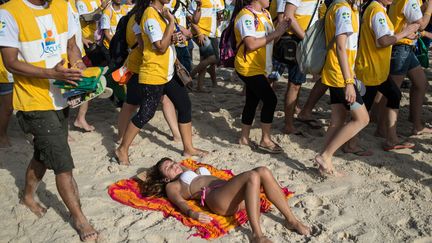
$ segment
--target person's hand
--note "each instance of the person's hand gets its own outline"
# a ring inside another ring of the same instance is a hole
[[[60,80],[65,82],[76,86],[79,85],[74,81],[78,81],[81,80],[82,76],[82,70],[78,69],[74,69],[66,68],[64,67],[65,61],[63,58],[59,63],[56,64],[53,68],[49,69],[49,73],[52,79]]]
[[[105,9],[111,1],[112,0],[102,0],[101,5],[101,9]]]
[[[93,45],[93,42],[85,38],[82,38],[83,45],[87,48],[89,48],[92,43]]]
[[[198,43],[196,43],[200,46],[203,46],[204,44],[205,39],[205,35],[202,34],[198,36],[197,39]]]
[[[418,35],[416,31],[415,33],[412,33],[406,36],[406,38],[411,39],[409,40],[414,40],[418,39]]]
[[[174,16],[171,14],[168,8],[164,8],[162,11],[162,16],[166,19],[171,23],[173,23],[175,20]]]
[[[213,218],[206,214],[202,212],[192,212],[191,215],[192,218],[199,221],[200,223],[204,223],[205,224],[210,223],[213,219]]]
[[[202,4],[201,0],[195,0],[197,7],[198,8],[199,8],[203,5]]]
[[[284,34],[289,27],[291,23],[291,20],[287,18],[285,18],[281,21],[280,21],[276,27],[275,31],[278,37],[279,36],[280,36]]]
[[[356,100],[356,94],[354,86],[354,84],[347,84],[345,88],[345,97],[346,101],[350,104],[353,104]]]
[[[415,23],[411,24],[410,24],[404,27],[403,31],[405,34],[405,36],[408,36],[413,33],[417,32],[420,26],[419,24]]]

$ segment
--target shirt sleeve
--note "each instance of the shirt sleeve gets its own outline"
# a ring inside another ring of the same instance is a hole
[[[352,18],[352,13],[351,9],[345,6],[341,6],[336,12],[335,17],[336,15],[335,22],[335,36],[337,36],[343,34],[351,35],[353,33]]]
[[[194,12],[196,11],[197,7],[197,5],[195,1],[193,0],[192,0],[189,6],[189,11]]]
[[[391,30],[389,28],[386,17],[383,12],[379,12],[375,14],[372,19],[372,29],[375,34],[375,39],[377,40],[382,37],[387,35],[391,35],[393,34]]]
[[[3,9],[0,9],[0,20],[3,24],[3,28],[0,31],[0,46],[18,48],[19,46],[19,39],[18,41],[19,30],[16,21],[8,11]]]
[[[140,26],[136,23],[135,22],[132,28],[134,34],[137,35],[141,34],[142,33],[141,30]]]
[[[107,12],[104,12],[100,20],[100,25],[101,29],[110,29],[111,25],[110,27],[110,17]]]
[[[277,1],[276,4],[276,11],[277,13],[281,13],[285,12],[285,10],[286,0],[275,0]],[[288,0],[288,2],[298,2],[298,0]],[[293,4],[295,5],[296,4],[292,3]]]
[[[150,18],[145,21],[144,28],[145,33],[147,34],[151,42],[152,43],[162,40],[163,34],[163,33],[159,24],[155,19]]]
[[[69,4],[68,6],[68,10],[67,14],[68,18],[68,39],[72,38],[77,33],[78,29],[78,27],[74,18],[71,6]]]
[[[90,13],[89,12],[86,5],[83,1],[77,1],[76,4],[77,9],[79,14],[81,15],[86,14]]]
[[[248,36],[256,36],[256,30],[254,20],[255,22],[254,17],[248,14],[244,14],[244,15],[240,17],[237,23],[237,26],[236,26],[239,31],[241,38],[242,39],[243,39]]]
[[[301,4],[301,0],[280,0],[278,1],[282,1],[288,3],[289,3],[297,7],[299,7]],[[279,2],[278,5],[279,7]],[[285,7],[285,3],[284,4]]]
[[[421,11],[419,2],[416,0],[408,0],[404,8],[403,13],[406,18],[408,23],[412,23],[417,21],[420,20],[423,16],[422,12]]]

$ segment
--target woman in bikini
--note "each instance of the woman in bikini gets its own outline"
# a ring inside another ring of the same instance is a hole
[[[171,202],[177,206],[182,213],[203,223],[209,223],[212,219],[210,216],[202,212],[196,212],[191,209],[185,201],[190,199],[201,200],[201,205],[206,205],[213,213],[225,216],[234,215],[238,210],[246,209],[247,213],[253,233],[252,242],[272,242],[264,236],[259,223],[260,213],[260,189],[263,188],[266,196],[284,216],[286,220],[286,227],[293,230],[303,235],[309,235],[311,231],[310,228],[301,223],[293,214],[288,206],[287,201],[279,185],[273,176],[270,170],[265,167],[258,167],[254,169],[235,176],[227,181],[222,180],[212,175],[205,167],[201,167],[195,172],[183,167],[178,163],[168,158],[164,158],[159,161],[148,171],[138,175],[141,185],[142,193],[146,196],[166,196]]]

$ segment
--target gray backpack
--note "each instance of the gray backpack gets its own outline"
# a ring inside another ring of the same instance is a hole
[[[334,0],[328,8],[324,17],[318,20],[305,32],[305,36],[303,40],[299,42],[297,47],[296,58],[300,71],[305,74],[313,74],[317,75],[320,74],[324,66],[328,50],[335,42],[335,38],[332,39],[328,46],[326,45],[325,32],[325,17],[329,9],[334,5],[338,3],[344,2],[346,0]]]

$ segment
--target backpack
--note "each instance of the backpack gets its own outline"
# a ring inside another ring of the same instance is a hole
[[[297,47],[296,58],[300,71],[305,74],[320,74],[322,70],[325,63],[328,50],[335,42],[335,37],[330,41],[329,45],[326,45],[325,32],[325,21],[326,15],[329,9],[336,4],[344,2],[344,0],[334,0],[328,8],[324,17],[316,21],[305,33],[304,39],[300,41]]]
[[[110,69],[118,69],[123,65],[129,54],[129,49],[126,38],[127,25],[131,15],[128,14],[120,18],[119,22],[116,28],[116,31],[114,35],[111,40],[109,48],[109,53],[111,58],[110,61]],[[131,48],[132,50],[138,45],[135,43]]]
[[[221,35],[221,39],[219,44],[220,56],[219,61],[219,65],[230,68],[234,68],[234,64],[236,55],[239,47],[243,44],[243,39],[236,47],[235,30],[235,24],[234,24],[236,16],[232,16],[229,25],[223,31]],[[254,23],[256,29],[259,23],[257,15],[251,10],[249,6],[244,7],[253,14],[254,18]],[[244,55],[246,55],[246,49],[244,49]],[[272,17],[266,16],[270,19]],[[266,12],[267,16],[269,14]]]

